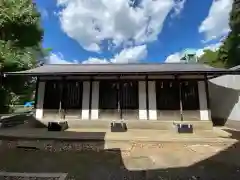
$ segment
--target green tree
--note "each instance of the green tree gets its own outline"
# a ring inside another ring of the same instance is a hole
[[[24,70],[32,68],[36,66],[39,58],[43,56],[44,53],[41,46],[41,43],[43,35],[43,31],[40,26],[40,14],[32,0],[1,0],[0,3],[0,69],[1,73],[8,71],[17,71]],[[2,81],[0,89],[0,112],[4,112],[4,107],[8,107],[10,104],[14,104],[19,98],[16,94],[20,94],[30,87],[30,82],[28,78],[22,77],[8,77],[6,78],[2,78]]]
[[[220,61],[218,59],[218,55],[219,51],[215,50],[217,51],[209,50],[211,49],[206,49],[201,57],[199,57],[199,62],[202,63],[207,64],[213,67],[222,67],[220,68],[224,67],[224,64]]]
[[[225,67],[232,67],[240,64],[240,58],[239,60],[240,54],[240,1],[238,0],[234,0],[232,7],[232,10],[230,14],[230,20],[229,24],[230,28],[230,31],[227,37],[220,48],[219,53],[219,57],[218,55],[219,60],[223,62],[224,65],[225,63]]]

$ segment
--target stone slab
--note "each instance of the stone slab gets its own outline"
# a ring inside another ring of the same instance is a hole
[[[59,180],[65,180],[67,176],[67,173],[29,173],[23,172],[25,173],[9,172],[0,172],[0,177],[10,177],[25,178],[23,179],[28,178],[57,178]]]

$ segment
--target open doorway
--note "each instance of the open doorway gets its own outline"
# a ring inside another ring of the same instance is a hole
[[[171,121],[175,120],[179,120],[181,119],[180,110],[180,96],[179,82],[175,80],[159,80],[157,81],[156,82],[156,92],[157,112],[157,119],[160,120],[171,120]]]
[[[181,84],[181,91],[182,107],[183,113],[182,111],[183,119],[184,120],[188,121],[195,120],[200,120],[200,112],[199,101],[198,86],[198,82],[196,81],[182,81]]]

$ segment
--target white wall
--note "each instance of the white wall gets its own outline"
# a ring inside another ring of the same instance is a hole
[[[146,99],[146,82],[144,81],[139,81],[138,83],[140,84],[138,85],[139,91],[139,120],[147,120],[147,106],[146,102],[147,104]]]
[[[154,81],[148,81],[148,99],[149,103],[148,101],[149,105],[149,120],[157,120],[157,111],[156,96],[156,82]]]
[[[209,81],[209,88],[210,104],[212,116],[214,118],[219,118],[229,120],[239,120],[240,122],[240,75],[226,75],[213,79]]]
[[[99,81],[93,81],[92,84],[92,95],[91,110],[91,119],[95,120],[99,118]]]

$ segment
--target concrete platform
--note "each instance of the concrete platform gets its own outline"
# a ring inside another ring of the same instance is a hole
[[[228,134],[223,130],[210,130],[198,131],[192,134],[179,134],[175,132],[159,130],[129,130],[126,132],[117,132],[105,131],[102,129],[77,129],[69,128],[68,130],[61,132],[52,132],[46,131],[48,130],[44,128],[28,129],[20,129],[10,128],[8,129],[4,129],[0,130],[0,139],[16,139],[39,140],[52,140],[75,141],[106,141],[111,141],[142,142],[163,142],[168,143],[176,142],[180,143],[183,142],[187,142],[191,143],[192,142],[196,143],[207,142],[214,143],[231,142],[235,142],[235,139],[230,139]]]
[[[192,124],[195,131],[196,130],[212,130],[213,125],[211,121],[171,121],[151,120],[126,120],[128,121],[124,121],[127,125],[128,130],[134,129],[132,130],[137,129],[142,130],[140,129],[147,130],[175,130],[176,124],[181,123]],[[102,129],[106,131],[110,129],[110,125],[112,121],[106,120],[78,120],[80,119],[74,120],[70,120],[66,119],[65,121],[67,121],[70,128],[79,129],[83,128],[84,129],[92,129],[90,128],[97,129]],[[47,125],[49,121],[59,121],[57,120],[53,120],[47,119],[49,120],[41,120],[40,122],[46,125]]]

